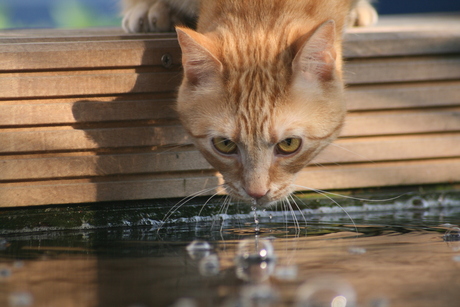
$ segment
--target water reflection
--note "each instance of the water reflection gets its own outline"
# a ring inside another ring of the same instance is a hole
[[[236,272],[237,276],[242,280],[257,283],[265,282],[273,274],[276,262],[276,258],[272,244],[268,239],[259,239],[257,235],[254,239],[247,239],[243,240],[239,243],[236,258],[235,256]]]
[[[253,225],[224,227],[222,232],[213,232],[204,226],[199,233],[196,226],[185,225],[166,229],[159,236],[156,229],[127,228],[7,235],[4,239],[4,249],[0,251],[0,306],[80,306],[137,307],[170,306],[184,307],[215,306],[231,307],[244,306],[342,306],[379,307],[402,306],[455,306],[460,299],[460,254],[460,230],[456,225],[460,224],[460,215],[434,217],[431,221],[406,218],[390,213],[370,223],[356,222],[357,229],[341,216],[332,223],[319,223],[313,219],[308,220],[308,235],[297,236],[294,223],[278,222],[276,215],[272,220],[260,218],[261,226],[259,235],[255,234]]]
[[[352,286],[345,280],[337,276],[319,276],[306,282],[298,289],[296,307],[356,307],[356,294]]]

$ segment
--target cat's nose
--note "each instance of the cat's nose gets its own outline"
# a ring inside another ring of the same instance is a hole
[[[249,196],[254,199],[257,200],[263,197],[268,194],[269,190],[259,190],[257,189],[253,190],[249,189],[245,189],[245,190],[248,195]]]

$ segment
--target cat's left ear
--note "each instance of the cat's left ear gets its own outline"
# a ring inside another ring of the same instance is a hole
[[[296,55],[292,63],[293,73],[302,73],[306,79],[316,79],[322,81],[328,81],[332,79],[334,75],[336,59],[337,53],[335,49],[336,31],[336,26],[334,20],[329,20],[320,25],[311,35],[307,35],[300,37]]]
[[[214,82],[220,76],[222,69],[222,63],[217,59],[213,53],[214,49],[213,43],[206,36],[191,29],[178,27],[176,29],[179,43],[182,51],[182,63],[184,70],[184,74],[188,83],[193,86],[205,85]]]

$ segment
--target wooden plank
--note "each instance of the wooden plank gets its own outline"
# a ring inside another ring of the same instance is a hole
[[[411,29],[411,31],[405,31],[401,28],[396,31],[390,31],[379,28],[379,32],[372,32],[372,27],[370,32],[356,32],[361,30],[350,29],[345,36],[343,50],[344,58],[376,57],[405,56],[444,54],[457,53],[460,49],[460,29],[454,30],[447,27],[435,30],[431,29],[422,32],[420,29]]]
[[[117,148],[163,146],[190,144],[191,140],[179,124],[174,124],[158,126],[125,127],[119,124],[112,127],[99,127],[75,129],[67,126],[15,129],[0,129],[0,153],[16,153],[85,150],[94,150],[100,148]],[[342,133],[342,137],[393,135],[413,133],[427,133],[460,131],[460,107],[429,110],[370,112],[352,113],[347,117],[345,126]]]
[[[176,149],[172,151],[145,153],[111,154],[96,155],[92,154],[75,156],[57,155],[53,157],[39,158],[41,157],[21,159],[0,159],[0,181],[37,180],[47,180],[63,178],[74,178],[81,177],[86,178],[100,176],[108,176],[134,174],[161,173],[167,172],[212,170],[212,168],[197,150],[185,150],[179,151]]]
[[[348,114],[341,136],[348,137],[355,136],[388,135],[420,133],[439,132],[460,131],[460,108],[456,108],[432,109],[423,110],[403,111],[364,112]]]
[[[166,53],[170,55],[174,64],[181,65],[180,49],[174,34],[166,37],[133,36],[129,39],[115,40],[116,37],[93,36],[89,42],[88,37],[66,37],[66,41],[59,40],[50,42],[48,38],[35,39],[31,38],[21,40],[17,38],[10,42],[0,38],[0,60],[2,64],[0,70],[25,70],[44,69],[48,70],[68,68],[123,67],[146,65],[162,65],[161,58]],[[432,32],[364,33],[347,35],[344,44],[344,58],[351,58],[385,56],[399,56],[456,53],[460,48],[460,32],[444,31],[430,31]],[[72,61],[67,60],[72,57]]]
[[[361,59],[352,60],[345,62],[344,69],[344,78],[347,84],[353,84],[388,83],[439,80],[449,80],[460,79],[460,56],[452,55],[453,56],[431,57],[397,58],[387,59],[383,58]]]
[[[196,174],[185,174],[179,178],[170,178],[150,176],[136,177],[121,177],[117,180],[93,182],[89,180],[85,181],[66,180],[45,182],[38,184],[0,184],[0,202],[3,207],[8,207],[88,202],[139,199],[178,197],[186,197],[201,192],[200,196],[211,195],[222,191],[218,186],[223,183],[221,177],[217,174],[207,174],[202,175]],[[338,189],[398,185],[410,185],[431,183],[460,182],[460,158],[452,159],[427,160],[408,162],[392,162],[358,165],[318,167],[311,167],[307,168],[299,174],[296,184],[317,189]],[[308,190],[307,188],[301,189],[297,190]]]
[[[364,110],[379,110],[409,108],[418,108],[442,106],[460,106],[460,81],[453,81],[451,82],[440,82],[414,83],[405,83],[385,85],[350,86],[345,93],[347,107],[349,111]]]
[[[315,165],[316,163],[323,165],[338,163],[361,163],[365,162],[372,163],[383,161],[400,160],[410,160],[436,158],[460,157],[460,133],[444,133],[442,134],[410,135],[375,137],[353,138],[340,139],[334,142],[315,158],[310,164]]]
[[[174,32],[164,33],[126,33],[119,27],[98,27],[96,28],[66,29],[58,29],[54,28],[50,29],[4,29],[0,30],[0,44],[9,44],[14,43],[18,44],[42,42],[73,42],[77,41],[81,42],[88,41],[104,41],[109,40],[114,41],[123,40],[121,41],[132,40],[154,39],[159,40],[165,38],[175,38],[176,36]]]
[[[150,120],[158,120],[177,119],[177,114],[174,110],[175,101],[171,99],[165,100],[121,100],[124,98],[117,98],[113,97],[114,101],[97,100],[93,98],[85,99],[79,98],[77,99],[57,100],[41,103],[25,101],[15,102],[16,104],[0,104],[0,126],[45,125],[56,125],[97,122],[100,123],[117,121]]]
[[[104,67],[148,65],[158,65],[164,47],[172,55],[175,63],[180,63],[180,52],[174,33],[150,34],[125,34],[120,28],[67,30],[63,29],[44,29],[4,30],[0,31],[0,61],[4,70],[21,69],[44,69],[70,67]],[[347,58],[364,57],[456,53],[459,49],[459,39],[458,14],[430,15],[423,15],[417,16],[381,16],[379,23],[376,27],[356,28],[349,28],[345,38],[344,53]],[[410,23],[419,21],[417,27]],[[409,21],[410,27],[403,25]],[[70,56],[74,61],[67,61]]]
[[[74,98],[61,99],[23,100],[0,101],[0,126],[43,125],[56,125],[92,122],[101,122],[135,120],[177,119],[177,115],[173,109],[174,103],[173,93],[166,100],[161,97],[149,96],[147,100],[121,96],[116,97]],[[365,110],[379,110],[405,108],[434,107],[439,106],[460,105],[460,81],[444,82],[429,83],[356,86],[350,87],[346,92],[347,107],[350,111]]]
[[[320,168],[307,168],[299,173],[296,184],[312,188],[325,189],[345,189],[363,187],[375,187],[405,185],[413,185],[431,183],[460,182],[460,158],[453,159],[427,160],[377,163],[373,164],[361,164],[343,165],[340,167],[328,166]]]
[[[166,172],[211,170],[212,168],[197,150],[188,148],[184,150],[174,149],[158,152],[131,153],[119,154],[103,154],[97,155],[93,153],[81,154],[77,156],[64,154],[44,157],[38,156],[16,157],[0,159],[0,181],[39,180],[48,180],[61,178],[94,177],[135,174],[162,173]],[[443,134],[389,137],[380,137],[338,140],[328,147],[317,157],[312,161],[310,165],[320,165],[367,162],[372,163],[381,161],[460,157],[460,133],[455,134]]]
[[[184,175],[177,178],[150,177],[128,178],[124,177],[123,180],[119,180],[100,182],[63,180],[46,182],[39,185],[0,185],[0,202],[3,207],[11,207],[37,205],[91,202],[99,201],[124,200],[181,197],[185,197],[203,191],[202,195],[211,195],[222,189],[218,187],[222,182],[221,176],[209,174],[202,175],[198,174],[188,175]]]
[[[123,127],[91,129],[72,129],[68,127],[44,128],[36,128],[33,130],[19,131],[16,128],[11,131],[4,129],[0,131],[0,153],[17,153],[40,152],[65,151],[86,150],[92,150],[100,148],[118,148],[141,147],[163,146],[172,145],[189,144],[190,140],[181,125],[173,125],[160,127],[149,126],[141,127]]]
[[[168,71],[167,69],[152,71],[153,67],[148,69],[132,69],[56,72],[17,74],[1,74],[0,79],[0,89],[3,99],[9,99],[58,96],[108,95],[129,93],[166,92],[175,91],[181,80],[181,74],[178,70]],[[353,61],[346,64],[346,79],[349,84],[396,82],[460,79],[460,56],[437,58],[416,58],[384,60],[378,59]]]
[[[162,92],[168,92],[175,91],[181,79],[181,74],[177,71],[151,72],[136,71],[135,69],[128,69],[124,70],[107,70],[99,71],[67,72],[41,73],[25,75],[24,74],[8,76],[7,74],[0,75],[0,90],[3,99],[25,98],[61,96],[114,95],[114,94],[137,93]]]
[[[0,71],[25,70],[43,70],[95,68],[114,67],[132,67],[144,65],[149,66],[157,65],[162,67],[162,55],[169,54],[171,61],[171,65],[180,66],[181,62],[181,52],[176,38],[153,39],[144,39],[116,41],[89,41],[61,42],[41,42],[18,44],[2,44],[0,39]]]

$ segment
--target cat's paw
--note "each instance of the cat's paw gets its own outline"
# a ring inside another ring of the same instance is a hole
[[[368,26],[376,24],[378,20],[378,16],[377,12],[373,6],[366,0],[359,0],[355,8],[351,11],[350,16],[350,26]]]
[[[171,19],[171,11],[169,6],[162,0],[158,0],[152,4],[151,1],[138,3],[126,11],[122,22],[122,26],[125,31],[130,33],[143,32],[167,32],[173,30],[173,23]]]

